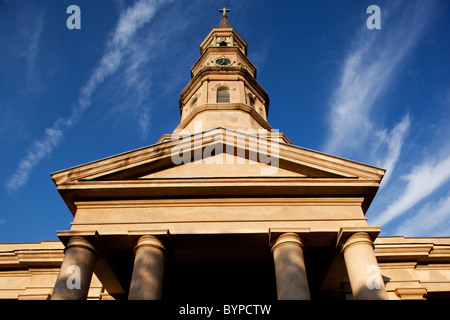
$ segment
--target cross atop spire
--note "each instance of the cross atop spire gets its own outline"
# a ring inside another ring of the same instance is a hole
[[[226,12],[230,12],[230,9],[228,9],[225,7],[221,9],[218,11],[223,12],[223,16],[226,16]]]
[[[230,28],[230,26],[226,13],[230,11],[230,9],[228,9],[225,7],[219,10],[219,11],[223,13],[219,26],[219,28]]]

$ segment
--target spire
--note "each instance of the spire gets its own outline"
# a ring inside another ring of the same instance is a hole
[[[219,26],[219,28],[230,28],[230,26],[226,13],[230,11],[230,9],[228,9],[225,7],[219,10],[219,11],[223,13]]]
[[[212,29],[200,45],[200,57],[190,71],[191,79],[180,94],[179,103],[181,120],[175,131],[179,132],[186,130],[191,133],[197,133],[220,127],[235,130],[270,130],[271,128],[267,121],[267,116],[269,104],[269,96],[256,80],[256,69],[247,56],[247,43],[228,22],[227,14],[230,10],[226,8],[220,9],[222,13],[220,26]]]

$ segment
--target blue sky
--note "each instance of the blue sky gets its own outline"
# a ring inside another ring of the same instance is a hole
[[[0,147],[2,151],[0,179],[0,242],[56,240],[56,230],[69,230],[72,216],[57,192],[49,173],[155,143],[163,134],[172,132],[179,122],[178,95],[190,79],[189,71],[199,57],[199,45],[213,27],[217,27],[220,20],[219,7],[230,7],[229,22],[247,42],[249,58],[258,69],[258,80],[270,96],[269,124],[282,132],[296,145],[385,168],[387,173],[367,215],[369,224],[382,226],[382,235],[426,236],[450,236],[450,6],[446,0],[412,1],[334,1],[188,0],[156,1],[85,0],[7,1],[0,2]],[[77,4],[81,10],[81,29],[69,30],[66,25],[68,5]],[[381,29],[367,29],[366,22],[370,15],[365,11],[369,5],[378,5],[381,11]]]

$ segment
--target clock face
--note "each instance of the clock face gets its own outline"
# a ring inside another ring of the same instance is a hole
[[[215,61],[217,63],[215,64],[222,65],[228,65],[232,62],[229,59],[225,58],[220,58]]]

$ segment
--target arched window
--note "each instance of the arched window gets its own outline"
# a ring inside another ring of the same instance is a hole
[[[253,93],[249,92],[248,94],[247,92],[247,98],[248,98],[247,100],[249,105],[254,108],[255,106],[256,101],[256,97]]]
[[[229,103],[230,101],[230,92],[226,89],[222,88],[217,90],[217,103]]]
[[[228,45],[226,41],[221,41],[219,44],[219,46],[227,46]]]
[[[253,97],[249,97],[249,102],[250,106],[255,107],[255,99]]]

